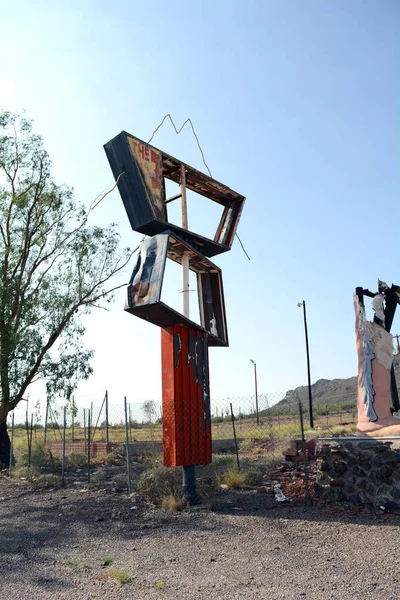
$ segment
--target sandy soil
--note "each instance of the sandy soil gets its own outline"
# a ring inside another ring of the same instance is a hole
[[[338,508],[308,507],[292,504],[277,504],[272,497],[250,491],[220,492],[214,512],[200,507],[173,514],[115,492],[89,491],[73,488],[37,492],[25,484],[2,477],[0,481],[0,584],[1,598],[26,599],[81,599],[192,600],[274,599],[343,600],[396,600],[400,597],[399,518],[392,515],[361,513]],[[123,586],[108,578],[110,568],[123,569],[133,580]],[[113,559],[112,566],[102,566],[105,556]]]

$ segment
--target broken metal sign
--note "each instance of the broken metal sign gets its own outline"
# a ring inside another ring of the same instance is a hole
[[[242,195],[182,162],[125,132],[122,132],[104,146],[112,170],[132,228],[151,237],[142,242],[127,291],[126,311],[161,327],[162,357],[163,423],[164,465],[169,466],[192,466],[211,462],[211,425],[208,346],[228,346],[228,336],[221,270],[209,258],[231,249],[245,199]],[[161,298],[161,294],[167,259],[181,264],[187,280],[188,269],[196,273],[200,319],[200,326],[190,319],[186,302],[182,314],[164,303]],[[187,229],[186,188],[224,207],[213,240]],[[182,228],[168,220],[168,204],[178,198],[182,199]],[[165,178],[180,185],[181,193],[171,198],[166,197]]]

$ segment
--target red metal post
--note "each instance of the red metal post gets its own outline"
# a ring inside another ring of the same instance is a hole
[[[209,375],[207,337],[202,331],[177,325],[162,329],[162,373],[164,466],[189,466],[211,463],[211,427],[209,385]]]

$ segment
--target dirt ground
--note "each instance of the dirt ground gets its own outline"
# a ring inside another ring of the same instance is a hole
[[[235,492],[223,491],[218,494],[214,511],[198,506],[173,514],[130,497],[126,494],[107,491],[85,491],[80,487],[41,491],[34,490],[26,483],[0,476],[0,598],[25,599],[101,599],[116,600],[134,598],[138,600],[232,600],[242,598],[249,600],[306,600],[398,600],[400,596],[400,519],[392,515],[353,511],[337,507],[305,507],[297,503],[279,504],[272,497],[251,490]],[[123,586],[112,579],[110,569],[120,569],[132,579]],[[105,557],[112,559],[112,565],[103,565]]]

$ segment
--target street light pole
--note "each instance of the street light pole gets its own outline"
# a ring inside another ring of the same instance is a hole
[[[255,389],[255,393],[256,411],[256,421],[258,425],[259,423],[259,413],[258,398],[258,394],[257,375],[257,367],[255,362],[253,361],[255,360],[250,359],[254,366]]]
[[[309,347],[308,340],[308,334],[306,312],[306,305],[304,300],[300,303],[298,303],[298,307],[303,306],[304,324],[305,332],[306,350],[307,362],[308,384],[309,408],[309,414],[310,428],[313,429],[314,427],[313,411],[312,400],[311,381],[310,366]]]

